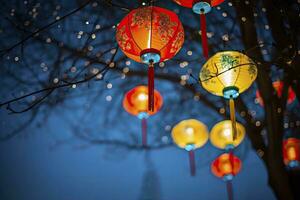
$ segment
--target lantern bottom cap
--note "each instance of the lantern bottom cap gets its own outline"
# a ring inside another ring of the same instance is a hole
[[[195,145],[193,144],[188,144],[187,146],[186,144],[185,150],[190,151],[194,150],[195,149]]]
[[[147,49],[141,52],[140,57],[142,62],[146,64],[154,63],[158,63],[159,62],[161,58],[160,53],[158,50],[154,49],[153,49],[149,48],[151,49]]]
[[[292,169],[299,168],[300,168],[300,162],[296,160],[292,160],[294,161],[290,161],[288,164],[288,168]]]
[[[234,149],[235,148],[234,144],[227,144],[225,147],[225,151],[230,151]]]
[[[233,179],[234,175],[230,173],[231,174],[227,174],[223,176],[223,180],[226,181],[231,181]]]
[[[234,86],[229,86],[231,87],[227,87],[223,89],[223,97],[227,99],[231,99],[232,98],[234,99],[238,97],[239,95],[239,90],[238,88]]]
[[[149,116],[150,115],[146,112],[141,112],[136,116],[140,119],[147,119]]]
[[[206,14],[210,12],[211,10],[211,5],[207,2],[203,1],[199,1],[199,2],[194,3],[192,9],[194,13],[199,14]]]

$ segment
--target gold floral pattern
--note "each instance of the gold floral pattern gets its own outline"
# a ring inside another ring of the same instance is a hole
[[[129,42],[129,38],[125,31],[126,27],[124,25],[122,28],[118,29],[116,34],[116,38],[121,48],[122,49],[127,50],[131,50],[132,48],[131,44]]]

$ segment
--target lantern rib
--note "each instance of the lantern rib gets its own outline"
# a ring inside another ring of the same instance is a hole
[[[128,17],[127,24],[129,28],[129,32],[132,39],[135,44],[140,50],[141,52],[142,50],[142,48],[138,45],[133,36],[131,31],[131,27],[129,22],[130,20],[129,16],[128,14],[127,19]],[[139,54],[138,56],[140,56]]]
[[[169,42],[164,45],[160,50],[161,52],[168,46],[170,41],[172,41],[175,37],[175,36],[179,34],[174,34],[170,40],[169,41]],[[177,32],[180,27],[181,23],[180,25],[180,21],[178,24],[175,32]],[[177,17],[177,19],[178,19],[178,18]]]
[[[239,75],[240,77],[241,68],[238,68],[239,71],[236,77],[236,79],[233,85],[236,85]]]

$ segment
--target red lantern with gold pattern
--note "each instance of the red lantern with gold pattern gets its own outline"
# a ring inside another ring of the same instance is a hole
[[[276,92],[278,97],[280,98],[282,96],[283,86],[284,88],[284,83],[281,81],[276,81],[272,83],[273,87],[274,88]],[[288,91],[287,104],[291,104],[295,101],[296,97],[296,95],[294,91],[290,86],[288,89]],[[264,104],[261,96],[259,90],[257,90],[256,93],[256,98],[258,102],[261,106],[264,106]]]
[[[226,182],[228,197],[229,200],[232,200],[233,198],[232,182],[231,182],[234,176],[238,174],[240,172],[242,164],[241,160],[237,157],[233,155],[232,151],[231,153],[224,153],[214,160],[211,166],[211,170],[214,175],[219,178],[221,178]]]
[[[192,8],[193,12],[197,14],[200,14],[201,32],[202,44],[203,54],[206,59],[208,59],[209,55],[208,50],[208,46],[206,30],[206,21],[205,14],[206,14],[211,11],[211,8],[216,6],[222,3],[225,0],[173,0],[180,5],[185,7]]]
[[[147,86],[138,86],[132,89],[125,94],[123,101],[123,106],[126,111],[131,114],[138,117],[142,122],[142,142],[143,146],[147,146],[147,118],[151,115],[153,115],[159,111],[163,104],[163,99],[159,92],[156,90],[154,90],[154,97],[155,103],[152,111],[148,111],[148,91]]]
[[[299,168],[300,166],[300,139],[294,138],[288,138],[283,141],[283,156],[284,162],[287,167],[292,169]]]
[[[148,6],[132,10],[119,24],[117,28],[116,39],[121,49],[127,57],[137,62],[148,64],[148,104],[148,110],[153,111],[154,107],[154,64],[156,63],[165,61],[172,58],[178,53],[182,46],[184,41],[184,32],[183,27],[176,13],[159,7],[152,6]]]

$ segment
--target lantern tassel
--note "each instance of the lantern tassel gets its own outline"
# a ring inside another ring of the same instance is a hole
[[[232,136],[234,141],[236,139],[237,135],[236,123],[235,110],[234,99],[232,98],[230,98],[229,107],[230,105],[230,117],[232,124],[233,135]]]
[[[147,120],[146,118],[142,118],[141,122],[142,124],[142,143],[143,147],[146,147],[147,145]]]
[[[228,200],[233,200],[233,189],[231,180],[227,180],[229,181],[226,181],[226,185],[228,197]]]
[[[154,67],[153,62],[150,62],[148,69],[148,111],[152,111],[153,113],[154,109]]]
[[[208,60],[209,55],[208,57],[208,44],[207,37],[206,22],[206,17],[204,13],[201,13],[200,16],[200,22],[201,30],[202,46],[203,54],[206,60],[207,58]]]
[[[190,168],[190,172],[191,176],[195,176],[196,172],[195,163],[195,155],[194,150],[190,150],[189,153],[189,158]]]

